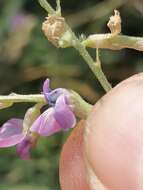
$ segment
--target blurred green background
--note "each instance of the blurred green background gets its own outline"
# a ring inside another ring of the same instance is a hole
[[[51,78],[53,88],[60,87],[64,87],[75,90],[81,94],[89,103],[94,103],[98,98],[102,96],[104,92],[94,76],[87,66],[75,50],[71,48],[65,49],[57,49],[48,42],[41,30],[41,25],[47,13],[40,7],[37,0],[0,0],[0,94],[8,94],[12,92],[23,94],[36,93],[40,93],[43,80],[47,77]],[[32,155],[33,159],[29,161],[23,161],[18,158],[15,153],[15,148],[5,149],[0,149],[0,190],[59,190],[58,163],[61,148],[69,132],[65,134],[60,133],[48,138],[42,138]],[[117,0],[62,0],[63,14],[78,36],[81,34],[87,35],[95,33],[102,33],[109,32],[106,26],[107,21],[112,14],[115,7],[120,11],[122,19],[122,33],[129,35],[143,36],[143,5],[142,1]],[[122,80],[136,73],[143,71],[143,53],[127,49],[118,51],[101,50],[100,53],[103,69],[113,86]],[[27,108],[32,105],[24,104],[15,104],[12,108],[0,110],[0,124],[12,117],[17,117],[22,118]],[[89,50],[91,54],[95,57],[95,50]],[[51,0],[51,4],[55,7],[55,1]]]

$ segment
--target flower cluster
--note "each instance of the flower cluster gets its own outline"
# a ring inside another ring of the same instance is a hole
[[[69,101],[70,98],[70,94],[68,90],[62,88],[58,88],[54,90],[51,90],[49,86],[50,80],[48,79],[44,82],[43,87],[43,92],[44,96],[50,107],[45,111],[41,114],[39,114],[40,112],[39,107],[34,107],[29,109],[26,114],[23,120],[17,118],[13,118],[9,120],[5,123],[3,125],[0,129],[0,148],[10,147],[16,145],[16,151],[19,156],[23,159],[29,159],[30,157],[30,152],[32,148],[36,145],[36,143],[40,136],[45,136],[43,137],[49,136],[62,130],[66,130],[75,126],[76,122],[76,119]]]

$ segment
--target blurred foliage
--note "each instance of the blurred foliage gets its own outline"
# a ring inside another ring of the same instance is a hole
[[[14,92],[23,94],[36,93],[40,93],[43,80],[47,77],[51,78],[53,88],[58,87],[64,87],[75,90],[81,94],[89,102],[94,103],[104,92],[88,67],[73,48],[65,49],[57,49],[48,42],[41,31],[41,24],[46,14],[39,5],[37,1],[21,0],[0,0],[0,39],[1,43],[0,50],[0,94],[7,94]],[[36,190],[40,188],[40,190],[59,190],[58,163],[61,148],[68,134],[61,133],[48,138],[42,139],[39,143],[37,147],[33,152],[33,159],[29,161],[23,161],[16,157],[15,148],[5,149],[0,149],[0,190]],[[115,7],[120,10],[122,18],[123,33],[129,35],[143,36],[143,4],[141,0],[128,1],[122,0],[118,1],[110,0],[67,0],[62,0],[63,13],[72,27],[79,36],[82,33],[86,35],[97,33],[103,33],[108,32],[106,24]],[[102,62],[103,69],[111,83],[114,85],[135,73],[143,71],[143,57],[141,52],[126,49],[118,51],[101,50],[100,55]],[[9,118],[14,117],[18,117],[22,118],[26,110],[31,105],[25,104],[16,105],[11,108],[0,111],[0,122],[1,124]],[[95,58],[95,50],[90,50],[90,52]],[[56,4],[51,0],[52,6]]]

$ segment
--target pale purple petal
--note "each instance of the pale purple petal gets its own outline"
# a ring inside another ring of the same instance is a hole
[[[17,154],[19,155],[21,159],[26,160],[30,159],[30,154],[32,143],[31,137],[30,136],[26,136],[18,145],[17,143],[16,150]]]
[[[61,129],[60,125],[57,123],[54,117],[54,108],[49,108],[49,109],[42,113],[32,125],[30,129],[30,131],[35,132],[41,135],[42,136],[49,136],[60,131]]]
[[[25,135],[22,132],[23,128],[22,130],[22,120],[20,119],[11,119],[9,120],[5,123],[3,125],[0,129],[0,148],[13,146],[17,144],[22,141]]]
[[[62,128],[66,130],[66,129],[74,127],[76,123],[76,119],[74,115],[74,114],[66,101],[66,97],[63,95],[62,95],[57,99],[56,104],[54,110],[55,110],[54,115],[54,116],[56,120],[59,124],[61,127]]]
[[[45,93],[49,93],[51,91],[50,86],[50,79],[47,78],[44,82],[43,87],[43,92]]]

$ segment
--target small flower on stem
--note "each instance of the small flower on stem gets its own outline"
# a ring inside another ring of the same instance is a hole
[[[44,82],[43,87],[43,93],[45,97],[45,98],[51,107],[45,111],[40,115],[40,110],[43,105],[42,103],[37,104],[33,107],[28,109],[23,120],[15,118],[8,120],[0,129],[0,148],[15,146],[16,144],[16,151],[19,156],[23,159],[25,160],[30,159],[30,154],[31,150],[36,144],[40,136],[49,136],[62,130],[66,131],[67,129],[72,128],[74,127],[76,123],[76,119],[73,112],[72,107],[69,100],[70,100],[70,94],[68,90],[62,88],[58,88],[54,90],[51,90],[49,86],[50,80],[48,79]]]
[[[45,98],[48,102],[48,104],[52,106],[52,107],[47,110],[40,115],[35,121],[31,127],[30,130],[33,132],[35,132],[42,136],[48,136],[58,132],[62,130],[66,130],[74,127],[76,123],[76,119],[72,110],[72,108],[68,100],[70,97],[69,91],[63,88],[58,88],[54,90],[51,90],[49,86],[49,84],[50,82],[48,78],[44,83],[43,86],[43,91]]]

